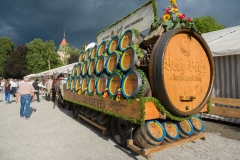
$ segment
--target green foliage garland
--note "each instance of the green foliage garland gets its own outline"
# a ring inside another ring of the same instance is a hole
[[[133,31],[136,38],[139,38],[140,37],[140,33],[137,29],[133,28],[131,30]]]
[[[140,45],[134,44],[130,46],[133,47],[135,50],[139,58],[143,58],[144,56],[144,54],[142,50],[139,46]]]
[[[207,103],[207,113],[210,113],[211,111],[212,104],[210,100],[210,98]]]

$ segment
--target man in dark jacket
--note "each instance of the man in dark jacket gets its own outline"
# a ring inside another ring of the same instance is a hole
[[[39,86],[38,85],[39,81],[37,78],[33,84],[32,84],[34,88],[35,92],[34,90],[34,94],[35,94],[37,98],[37,102],[40,102],[39,97]]]

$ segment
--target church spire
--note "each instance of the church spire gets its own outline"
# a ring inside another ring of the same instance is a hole
[[[61,42],[60,46],[66,45],[67,43],[65,37],[65,30],[66,32],[65,28],[63,31],[64,31],[62,42]]]

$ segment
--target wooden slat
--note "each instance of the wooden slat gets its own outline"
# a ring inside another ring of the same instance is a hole
[[[225,105],[236,106],[240,106],[240,99],[226,98],[212,97],[210,99],[212,103],[216,103]]]
[[[176,141],[168,143],[161,145],[158,147],[153,148],[149,149],[144,149],[144,151],[143,151],[145,155],[151,155],[149,154],[154,153],[167,148],[176,146],[182,144],[190,142],[198,139],[202,139],[205,140],[206,135],[205,133],[201,133],[197,135],[196,135],[186,138],[182,138]]]
[[[101,125],[95,122],[94,122],[91,120],[82,115],[79,114],[79,118],[81,118],[86,121],[98,128],[102,130],[103,131],[107,131],[108,129],[108,127],[101,126]]]
[[[212,106],[210,114],[215,115],[223,116],[227,117],[236,118],[240,118],[240,109],[230,108],[224,107]]]
[[[150,159],[150,155],[145,155],[142,150],[142,149],[139,148],[133,144],[133,140],[131,139],[127,141],[128,146],[127,144],[128,148],[132,149],[134,152],[135,152],[147,159]]]

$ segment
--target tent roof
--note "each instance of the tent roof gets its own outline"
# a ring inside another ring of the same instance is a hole
[[[238,26],[237,26],[220,30],[203,34],[202,35],[205,40],[208,44],[213,55],[213,57],[231,55],[239,55],[240,53],[240,25]]]

